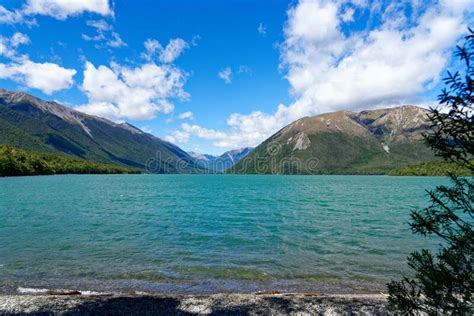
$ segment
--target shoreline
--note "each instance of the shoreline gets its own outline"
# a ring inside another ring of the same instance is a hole
[[[84,293],[65,290],[61,292],[55,292],[35,294],[16,294],[8,295],[0,294],[0,315],[19,314],[28,314],[32,315],[65,313],[72,314],[112,314],[116,315],[133,314],[201,315],[260,314],[317,314],[321,313],[331,315],[361,313],[359,314],[386,314],[386,295],[382,293],[378,294],[338,294],[258,292],[249,294],[237,293],[227,293],[198,295],[161,294],[139,293],[132,294],[120,293],[100,293],[96,292]]]

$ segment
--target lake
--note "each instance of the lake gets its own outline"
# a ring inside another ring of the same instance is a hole
[[[410,210],[428,205],[425,190],[449,182],[446,178],[423,177],[353,176],[252,176],[222,175],[67,175],[55,176],[0,178],[0,292],[16,292],[18,287],[35,288],[73,288],[83,290],[169,292],[184,293],[247,292],[269,290],[289,291],[368,292],[383,290],[386,282],[407,271],[406,256],[414,249],[434,246],[437,242],[413,236],[408,225]]]

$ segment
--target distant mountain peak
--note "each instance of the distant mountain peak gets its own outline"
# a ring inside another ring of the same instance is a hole
[[[253,148],[249,147],[245,147],[241,148],[227,151],[220,155],[219,156],[215,155],[204,154],[191,151],[192,152],[188,152],[189,155],[197,160],[200,165],[212,171],[217,172],[223,172],[237,163],[249,153]]]
[[[215,156],[204,154],[196,152],[191,151],[187,153],[192,157],[198,160],[207,161],[211,160],[210,159],[210,157],[215,157]]]

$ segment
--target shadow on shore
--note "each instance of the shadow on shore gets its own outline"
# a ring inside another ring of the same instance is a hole
[[[363,298],[342,298],[320,297],[305,295],[290,295],[286,296],[230,294],[219,294],[221,295],[199,296],[113,296],[108,297],[102,296],[22,296],[10,297],[10,308],[6,310],[1,308],[7,305],[0,298],[0,315],[133,315],[238,315],[301,314],[338,314],[351,315],[358,314],[383,315],[387,314],[384,300]],[[13,302],[16,298],[17,302]]]

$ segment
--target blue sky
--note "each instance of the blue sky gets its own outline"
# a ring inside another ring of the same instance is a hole
[[[0,4],[0,82],[2,88],[25,91],[41,98],[56,101],[83,111],[118,121],[127,121],[159,137],[172,141],[184,149],[214,154],[244,146],[255,146],[283,126],[302,116],[337,110],[359,110],[410,103],[425,106],[433,104],[440,87],[440,79],[448,67],[455,67],[451,55],[454,46],[462,37],[472,19],[474,3],[470,0],[448,1],[327,1],[317,0],[285,1],[261,1],[239,0],[220,1],[30,0],[21,1],[3,0]]]

